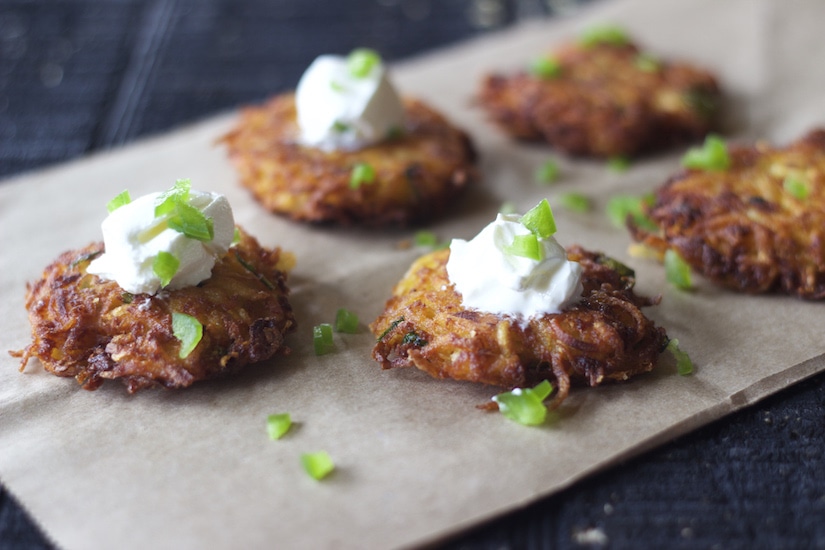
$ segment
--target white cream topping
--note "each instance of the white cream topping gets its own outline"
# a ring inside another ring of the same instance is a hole
[[[582,266],[577,262],[568,260],[565,250],[552,236],[538,241],[543,251],[543,260],[536,260],[507,253],[506,248],[512,244],[516,235],[527,235],[531,233],[519,220],[521,216],[513,214],[498,214],[497,218],[470,241],[453,239],[450,246],[450,255],[446,266],[449,279],[461,295],[463,306],[496,314],[513,316],[524,320],[540,315],[558,312],[579,300],[583,288],[581,282]]]
[[[162,193],[154,193],[143,196],[111,212],[101,225],[106,252],[88,264],[87,272],[108,280],[115,280],[126,292],[156,294],[161,288],[161,280],[153,269],[153,263],[159,252],[163,251],[174,255],[180,263],[177,271],[165,288],[172,290],[195,285],[210,277],[217,258],[227,252],[234,238],[234,220],[231,208],[226,198],[220,194],[190,190],[188,203],[199,210],[208,218],[212,219],[214,234],[213,241],[205,242],[190,238],[166,225],[167,216],[155,217],[155,208]]]
[[[347,58],[339,56],[324,55],[317,58],[304,73],[296,89],[296,102],[297,118],[300,131],[299,141],[305,145],[326,150],[356,150],[381,141],[404,127],[404,108],[397,93],[388,79],[383,63],[377,62],[368,73],[362,77],[352,75],[347,66]]]

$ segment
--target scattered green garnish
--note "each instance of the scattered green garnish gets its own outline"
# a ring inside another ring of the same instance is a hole
[[[406,319],[402,316],[392,322],[385,331],[383,331],[381,335],[377,338],[377,341],[380,341],[397,327],[401,323]]]
[[[668,343],[667,348],[676,360],[677,371],[679,375],[689,375],[693,373],[693,364],[687,353],[680,349],[678,339],[670,339]]]
[[[239,252],[236,249],[235,255],[240,264],[248,271],[256,277],[265,286],[270,290],[275,290],[275,286],[263,275],[257,272],[255,268],[241,256]]]
[[[313,327],[313,342],[315,354],[320,356],[329,353],[334,349],[332,324],[323,323]]]
[[[677,288],[685,290],[692,288],[691,271],[689,264],[673,249],[668,249],[664,255],[664,263],[666,279],[670,284]]]
[[[230,246],[235,246],[239,244],[241,240],[241,236],[240,229],[236,226],[234,229],[232,242]]]
[[[191,179],[178,179],[172,188],[164,192],[158,197],[155,208],[155,217],[160,217],[166,214],[173,212],[177,203],[183,203],[188,201],[191,188]]]
[[[617,272],[621,277],[635,277],[635,271],[621,262],[613,258],[602,253],[601,253],[596,257],[596,262],[601,265],[604,265]]]
[[[420,230],[415,233],[414,238],[414,242],[416,246],[430,247],[434,247],[438,245],[438,238],[433,232],[425,230]]]
[[[689,149],[682,159],[682,165],[688,168],[715,171],[723,171],[730,167],[730,159],[725,142],[717,135],[711,134],[706,137],[703,147],[696,147]]]
[[[364,78],[368,76],[376,65],[381,64],[381,56],[374,50],[366,48],[359,48],[352,51],[348,56],[346,61],[348,70],[351,75],[356,78]]]
[[[132,303],[134,299],[134,295],[132,293],[126,292],[124,291],[121,295],[121,301],[125,304],[130,304]]]
[[[619,46],[628,44],[630,40],[626,32],[620,27],[609,25],[598,25],[589,28],[582,32],[579,40],[580,46],[589,47],[604,44]]]
[[[411,344],[417,347],[422,347],[427,345],[428,341],[421,338],[415,331],[411,331],[405,334],[402,340],[402,344]]]
[[[343,133],[347,132],[350,128],[351,127],[347,124],[343,122],[336,120],[333,124],[332,128],[334,132],[339,133]]]
[[[352,189],[357,189],[363,184],[369,184],[373,182],[376,176],[374,168],[370,164],[364,163],[357,163],[352,168],[349,186]]]
[[[654,73],[659,71],[661,67],[661,62],[657,58],[650,54],[646,53],[639,53],[634,60],[634,65],[643,72]]]
[[[588,212],[591,208],[591,202],[589,198],[582,194],[570,192],[572,193],[566,193],[560,196],[559,199],[561,206],[573,212],[582,213]]]
[[[613,225],[619,228],[624,228],[627,222],[628,216],[631,216],[634,224],[639,227],[647,231],[654,232],[658,231],[658,227],[645,213],[644,208],[645,204],[651,205],[656,198],[651,193],[643,196],[621,195],[616,195],[609,200],[606,206],[606,212]]]
[[[359,318],[356,314],[344,308],[337,309],[334,327],[336,332],[353,334],[358,332]]]
[[[543,249],[540,244],[536,235],[532,233],[524,235],[515,235],[512,244],[505,247],[505,252],[512,255],[527,258],[536,261],[540,261],[544,258]]]
[[[553,389],[549,381],[545,380],[534,387],[525,389],[517,388],[509,392],[505,392],[497,395],[492,398],[498,405],[501,413],[507,418],[520,424],[533,426],[543,424],[547,415],[547,409],[543,401],[549,396]]]
[[[548,160],[537,169],[535,173],[535,178],[537,182],[547,184],[553,183],[558,180],[559,174],[560,172],[558,164],[553,160]]]
[[[81,263],[90,262],[98,257],[103,254],[102,250],[84,254],[83,254],[74,259],[71,264],[71,267],[75,267]]]
[[[181,343],[179,354],[180,359],[186,358],[195,348],[202,339],[203,327],[201,323],[194,317],[183,313],[172,312],[172,324],[173,334]]]
[[[280,413],[278,414],[272,414],[267,417],[267,432],[271,440],[275,440],[279,439],[288,432],[292,424],[290,414],[288,413]]]
[[[161,287],[166,287],[177,272],[180,266],[180,262],[177,257],[170,253],[165,251],[159,251],[153,261],[152,268],[155,275],[157,275],[161,283]]]
[[[330,84],[330,88],[334,91],[338,92],[342,92],[346,89],[345,88],[342,84],[337,81],[331,79]]]
[[[607,166],[609,170],[617,173],[624,172],[628,170],[631,164],[631,162],[629,158],[625,156],[615,156],[608,159]]]
[[[537,205],[522,216],[519,221],[526,227],[536,236],[540,238],[548,238],[556,232],[556,225],[551,208],[547,199],[543,199]]]
[[[174,212],[168,219],[167,222],[168,227],[183,234],[189,238],[204,242],[208,242],[214,239],[214,231],[213,220],[204,215],[199,209],[185,202],[176,202]]]
[[[530,63],[529,70],[530,73],[535,76],[546,79],[556,78],[561,74],[562,68],[561,63],[553,57],[544,56],[535,59]]]
[[[124,190],[107,203],[107,209],[110,213],[114,211],[120,207],[130,203],[131,199],[128,190]]]
[[[797,199],[804,200],[809,196],[810,190],[807,181],[800,177],[788,176],[783,182],[784,190]]]
[[[327,451],[319,451],[314,453],[306,453],[301,455],[301,462],[304,469],[311,477],[317,480],[321,480],[330,474],[334,470],[335,466]]]

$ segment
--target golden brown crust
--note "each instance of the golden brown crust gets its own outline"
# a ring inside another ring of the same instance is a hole
[[[652,370],[657,357],[667,343],[666,333],[643,315],[639,308],[659,302],[639,297],[633,293],[633,271],[603,255],[573,247],[568,250],[569,259],[581,262],[584,269],[582,301],[560,313],[532,318],[522,325],[513,318],[464,308],[446,273],[449,250],[436,251],[417,260],[395,288],[382,313],[370,327],[378,339],[372,355],[385,369],[414,366],[435,377],[478,382],[509,388],[531,386],[548,378],[558,390],[555,399],[556,405],[566,396],[571,382],[595,386],[607,380],[624,380],[634,375]]]
[[[657,234],[633,226],[631,231],[635,239],[660,252],[672,247],[699,273],[716,284],[747,293],[780,292],[806,299],[825,299],[825,130],[816,130],[786,147],[775,148],[763,143],[748,147],[729,147],[731,167],[723,171],[684,170],[670,178],[656,193],[656,201],[647,213],[660,230]],[[807,197],[799,199],[785,189],[784,182],[789,175],[805,181],[809,191]]]
[[[300,221],[371,225],[405,225],[441,215],[451,207],[453,199],[468,185],[477,179],[474,150],[468,136],[436,112],[419,101],[405,99],[406,127],[401,136],[358,151],[325,151],[296,144],[298,134],[294,94],[276,96],[263,106],[245,109],[235,130],[223,139],[242,182],[267,209]],[[352,168],[359,163],[369,164],[375,171],[375,181],[355,189],[349,187]]]
[[[682,63],[659,61],[657,70],[643,70],[639,65],[640,50],[633,44],[616,45],[604,44],[589,46],[570,44],[550,54],[561,65],[560,75],[552,78],[543,78],[522,72],[511,76],[498,74],[488,75],[482,82],[479,101],[494,122],[516,139],[544,140],[551,146],[569,154],[601,157],[632,156],[699,138],[712,130],[721,94],[714,76],[708,72]]]
[[[32,328],[33,341],[23,353],[21,371],[30,357],[37,357],[47,370],[59,376],[74,377],[86,389],[95,390],[107,379],[122,379],[130,393],[154,385],[176,388],[187,387],[196,381],[235,372],[247,364],[264,360],[278,352],[289,353],[283,345],[284,335],[296,329],[293,314],[287,298],[286,274],[279,267],[281,251],[263,249],[254,238],[241,232],[241,241],[216,263],[211,277],[200,285],[151,295],[126,293],[114,281],[105,281],[85,272],[89,262],[103,251],[103,243],[94,243],[82,249],[65,252],[45,270],[41,279],[28,286],[26,303]],[[179,357],[180,343],[172,333],[172,311],[195,316],[203,326],[203,338],[185,360]]]

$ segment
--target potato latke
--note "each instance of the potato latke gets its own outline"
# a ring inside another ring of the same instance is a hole
[[[414,366],[435,377],[478,382],[508,388],[531,386],[547,378],[555,386],[554,404],[558,405],[567,395],[572,382],[595,386],[607,380],[625,380],[634,375],[652,370],[667,341],[665,330],[657,327],[641,312],[640,307],[658,303],[658,299],[646,299],[633,294],[634,274],[627,267],[603,255],[573,247],[568,250],[568,257],[583,264],[583,289],[581,301],[560,313],[531,318],[522,323],[514,318],[463,308],[461,296],[449,281],[446,268],[450,250],[435,251],[417,260],[394,289],[384,311],[370,327],[378,339],[372,355],[385,369]]]
[[[21,371],[32,356],[38,358],[47,370],[58,376],[73,377],[86,389],[95,390],[107,379],[122,379],[130,393],[155,385],[181,389],[197,381],[234,372],[247,364],[264,360],[278,352],[286,353],[290,350],[283,345],[284,335],[296,329],[293,314],[287,298],[286,274],[282,269],[284,258],[279,249],[266,250],[252,237],[241,232],[241,241],[216,263],[210,278],[196,286],[151,295],[126,293],[113,281],[106,281],[85,272],[89,262],[103,251],[103,243],[94,243],[82,249],[65,252],[45,270],[41,279],[28,286],[26,304],[32,326],[33,341],[22,353]],[[181,343],[172,332],[172,312],[184,313],[196,318],[203,325],[203,337],[187,358],[180,358]]]
[[[557,74],[544,77],[522,72],[510,76],[495,74],[486,76],[482,83],[478,99],[493,121],[513,137],[528,140],[544,140],[551,146],[567,154],[600,157],[632,156],[702,137],[713,128],[721,94],[714,75],[686,64],[651,59],[632,43],[582,45],[575,42],[550,53],[549,57],[558,65]]]
[[[467,186],[477,179],[475,152],[468,136],[419,100],[405,100],[406,128],[397,136],[358,151],[328,151],[299,145],[294,94],[289,93],[273,98],[263,106],[244,109],[236,129],[223,139],[240,176],[240,180],[267,209],[300,221],[376,226],[409,224],[441,215],[453,206],[453,199]],[[375,172],[375,180],[353,188],[350,181],[354,166],[368,164]]]
[[[748,293],[780,292],[806,299],[822,299],[825,295],[825,130],[815,130],[785,148],[774,148],[762,142],[753,146],[728,147],[730,166],[724,170],[685,169],[672,177],[656,191],[654,204],[647,209],[648,216],[659,228],[658,233],[630,224],[635,239],[662,254],[669,248],[674,250],[697,272],[718,285]]]

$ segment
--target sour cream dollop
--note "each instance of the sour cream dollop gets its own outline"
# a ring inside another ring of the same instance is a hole
[[[87,272],[108,280],[113,280],[127,292],[156,294],[162,287],[161,278],[153,271],[153,264],[160,251],[172,254],[180,262],[177,271],[165,288],[172,290],[196,285],[211,276],[216,259],[227,252],[234,238],[234,220],[232,210],[226,198],[220,194],[190,190],[188,204],[196,208],[213,221],[214,239],[206,242],[190,238],[166,225],[166,216],[155,217],[155,211],[161,192],[143,196],[112,211],[101,226],[106,251],[88,265]]]
[[[513,243],[515,235],[528,235],[531,231],[519,221],[520,216],[513,214],[498,214],[496,220],[488,225],[472,240],[453,239],[450,246],[450,255],[446,267],[449,279],[461,295],[463,306],[500,315],[508,315],[524,320],[540,315],[559,312],[564,308],[578,301],[582,292],[581,276],[583,267],[577,262],[568,260],[565,250],[552,236],[538,240],[543,252],[543,260],[535,260],[506,252],[506,248]]]
[[[319,57],[310,65],[301,78],[296,89],[296,102],[297,118],[300,131],[299,142],[305,145],[326,150],[357,150],[381,141],[404,127],[404,109],[398,94],[388,79],[384,65],[378,60],[365,75],[354,75],[348,67],[347,58],[340,56],[324,55]]]

